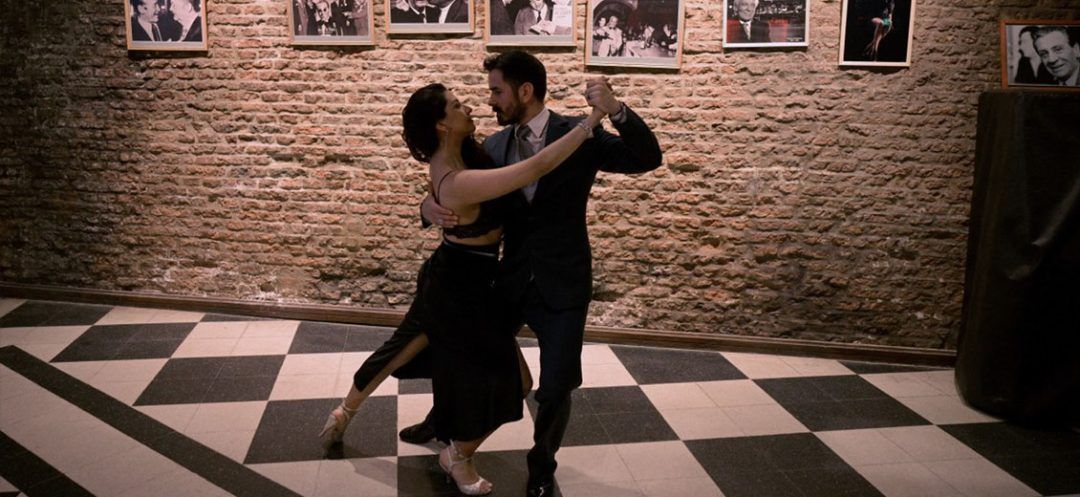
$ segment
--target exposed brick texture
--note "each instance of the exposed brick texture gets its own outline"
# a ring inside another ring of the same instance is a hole
[[[140,54],[125,50],[123,1],[0,2],[0,281],[290,302],[347,303],[363,307],[404,309],[411,301],[416,270],[439,238],[435,230],[420,230],[416,208],[424,192],[426,167],[410,159],[400,137],[400,110],[412,90],[433,80],[447,83],[476,108],[481,135],[498,129],[484,102],[484,8],[479,8],[476,36],[385,36],[384,2],[376,2],[376,48],[301,48],[288,46],[284,0],[211,0],[208,9],[210,50],[205,54]],[[563,113],[583,113],[583,80],[598,73],[608,74],[619,95],[654,127],[665,152],[662,169],[635,177],[600,175],[588,213],[596,262],[591,324],[639,328],[948,348],[959,326],[975,139],[978,94],[999,86],[999,17],[1076,18],[1076,1],[918,0],[913,67],[904,69],[842,69],[836,66],[841,2],[813,0],[809,49],[722,51],[720,33],[722,2],[690,0],[686,6],[685,54],[681,71],[585,69],[583,53],[584,8],[578,8],[578,48],[538,50],[550,73],[551,108]]]

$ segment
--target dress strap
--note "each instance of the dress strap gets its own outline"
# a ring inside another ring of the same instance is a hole
[[[452,169],[444,174],[439,180],[433,193],[434,198],[437,203],[440,203],[439,197],[439,193],[441,190],[441,186],[447,177],[456,171]]]

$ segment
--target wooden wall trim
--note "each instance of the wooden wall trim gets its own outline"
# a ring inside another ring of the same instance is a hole
[[[355,307],[343,305],[281,303],[198,296],[182,296],[136,292],[23,284],[0,282],[0,296],[5,297],[158,308],[246,315],[284,319],[321,321],[382,326],[397,326],[404,317],[404,311]],[[953,350],[933,349],[733,335],[719,335],[659,330],[587,326],[585,332],[586,341],[615,344],[803,356],[850,360],[951,367],[955,364],[956,354]]]

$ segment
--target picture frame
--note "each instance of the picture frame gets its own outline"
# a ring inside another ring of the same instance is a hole
[[[810,0],[723,0],[724,14],[722,24],[723,48],[807,47],[809,43],[810,17]]]
[[[999,33],[1002,82],[1003,88],[1014,88],[1075,91],[1080,90],[1080,20],[1014,19],[1001,19]]]
[[[586,66],[676,69],[681,68],[685,12],[684,0],[639,0],[635,3],[618,0],[587,0],[586,49]]]
[[[839,57],[839,66],[911,67],[912,53],[916,0],[843,0],[842,5]]]
[[[485,28],[485,41],[488,46],[560,46],[571,47],[576,46],[576,37],[575,22],[577,9],[575,0],[480,0],[487,2],[487,22]],[[540,20],[531,20],[534,15]]]
[[[127,49],[131,51],[204,51],[208,50],[206,11],[206,0],[125,0],[125,32]]]
[[[288,20],[290,44],[311,46],[348,45],[369,46],[374,45],[374,18],[371,0],[288,0]]]
[[[387,24],[387,34],[442,34],[463,33],[472,34],[475,30],[475,9],[474,0],[386,0]]]

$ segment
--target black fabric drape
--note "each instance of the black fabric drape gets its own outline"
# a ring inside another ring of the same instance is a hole
[[[966,270],[964,303],[956,369],[957,386],[964,399],[973,406],[997,416],[1022,423],[1080,425],[1080,93],[996,91],[980,95],[976,163]]]

